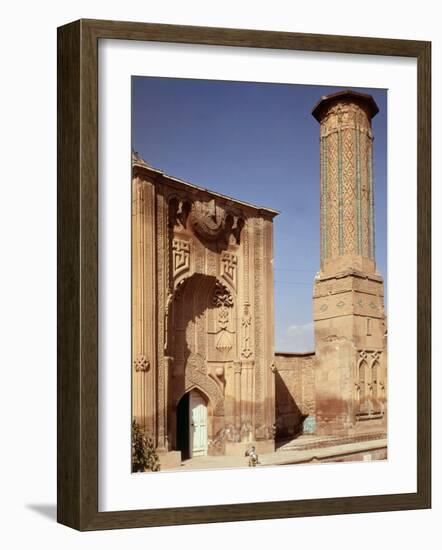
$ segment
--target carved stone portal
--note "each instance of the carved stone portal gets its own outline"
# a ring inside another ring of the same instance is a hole
[[[134,245],[133,256],[136,266],[133,283],[134,320],[137,330],[134,336],[134,370],[143,372],[143,380],[134,377],[135,393],[144,397],[134,402],[134,417],[139,419],[154,439],[158,448],[167,452],[179,450],[177,431],[177,412],[184,395],[195,389],[201,393],[207,402],[207,448],[209,454],[240,454],[253,441],[260,452],[274,449],[273,427],[274,423],[274,376],[267,367],[273,360],[273,286],[271,276],[273,218],[277,212],[235,201],[171,178],[140,162],[139,157],[134,164],[134,196],[139,197],[141,208],[133,210],[134,244],[149,234],[151,239],[142,247]],[[249,296],[260,296],[252,304]],[[141,356],[151,358],[147,364]]]

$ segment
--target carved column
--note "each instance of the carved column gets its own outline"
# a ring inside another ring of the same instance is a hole
[[[254,387],[254,360],[241,360],[241,397],[242,401],[241,408],[241,420],[242,426],[241,435],[242,441],[251,441],[254,439],[253,428],[253,417]]]
[[[255,346],[255,374],[254,387],[255,391],[254,402],[254,421],[255,435],[256,439],[262,439],[264,435],[264,427],[265,423],[264,412],[264,345],[263,309],[264,307],[263,298],[264,294],[263,290],[263,269],[264,265],[263,250],[264,237],[263,232],[263,218],[255,218],[254,222],[254,260],[253,264],[254,282],[254,304],[255,336],[254,340]]]
[[[135,178],[133,182],[132,236],[133,267],[132,272],[132,294],[133,328],[132,335],[133,385],[133,415],[137,422],[152,435],[155,433],[153,387],[153,344],[155,336],[155,328],[148,321],[153,302],[155,279],[153,266],[152,247],[155,238],[154,223],[154,190],[151,184]]]
[[[235,396],[235,427],[239,434],[241,429],[241,375],[242,367],[240,361],[234,361],[233,365],[234,369],[234,374]]]
[[[169,383],[171,367],[172,367],[173,357],[169,356],[164,356],[164,404],[165,402],[164,411],[164,420],[165,442],[165,447],[167,451],[170,450],[170,446],[171,442],[169,439],[169,434],[168,413],[170,406],[170,401]]]
[[[264,301],[265,305],[264,316],[264,355],[265,359],[264,378],[265,437],[269,440],[274,440],[275,410],[275,378],[269,367],[274,361],[274,287],[273,270],[273,222],[266,217],[264,220],[264,249],[263,253],[264,263]]]
[[[167,415],[166,382],[165,339],[165,335],[164,324],[166,312],[166,304],[168,293],[168,268],[169,260],[168,256],[169,250],[167,220],[167,206],[165,198],[161,193],[157,193],[157,202],[156,206],[157,220],[157,240],[156,244],[157,250],[157,324],[158,328],[157,349],[157,447],[158,451],[167,451],[167,445],[166,437],[167,433],[166,422]]]
[[[241,357],[245,359],[250,359],[253,353],[252,348],[252,321],[250,295],[250,287],[249,283],[250,279],[249,275],[250,265],[250,259],[249,257],[250,251],[249,222],[247,222],[243,231],[243,278],[243,294],[244,298],[243,307],[243,314],[241,322],[241,339],[240,341]]]

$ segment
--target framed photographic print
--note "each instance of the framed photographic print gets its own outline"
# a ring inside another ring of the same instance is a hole
[[[80,20],[58,29],[58,521],[80,530],[106,529],[425,508],[431,507],[430,441],[430,44],[426,42],[88,20]]]

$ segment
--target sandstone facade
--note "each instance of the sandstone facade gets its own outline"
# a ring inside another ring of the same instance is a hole
[[[233,200],[170,177],[151,167],[138,157],[133,158],[133,416],[152,436],[165,464],[178,460],[177,451],[185,456],[199,454],[242,454],[252,442],[261,453],[274,450],[275,400],[273,364],[274,352],[273,327],[273,218],[278,212]],[[197,400],[198,419],[189,417],[189,398]],[[195,420],[202,436],[193,442]]]

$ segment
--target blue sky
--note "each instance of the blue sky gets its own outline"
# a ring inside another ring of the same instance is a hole
[[[242,200],[269,207],[282,212],[274,221],[275,319],[275,350],[299,352],[313,350],[312,301],[313,279],[319,268],[319,126],[310,111],[322,95],[349,88],[316,86],[140,77],[132,77],[132,146],[147,162],[173,176]],[[376,258],[377,268],[386,281],[387,251],[387,89],[351,88],[372,94],[381,111],[373,118],[374,147]]]

